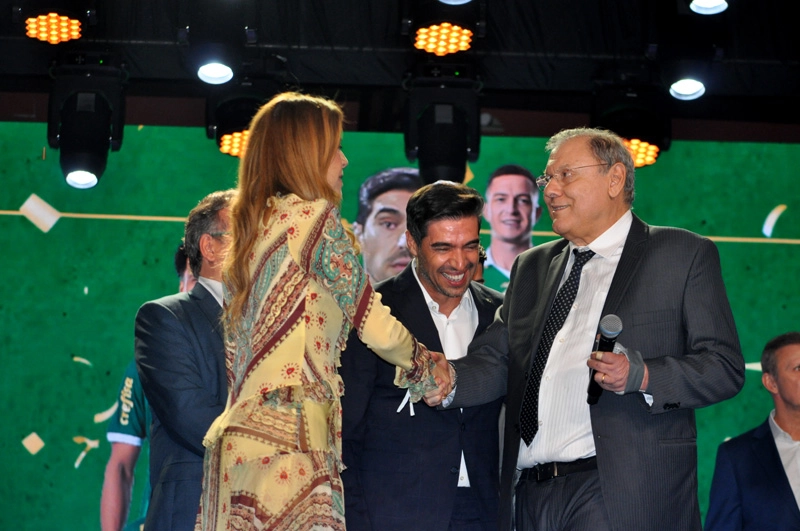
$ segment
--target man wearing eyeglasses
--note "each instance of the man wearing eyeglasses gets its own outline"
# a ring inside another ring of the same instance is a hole
[[[227,397],[227,385],[222,328],[220,317],[222,309],[222,265],[227,252],[228,207],[235,194],[235,189],[209,194],[191,211],[185,225],[184,242],[191,269],[198,275],[197,284],[189,293],[180,293],[145,303],[137,313],[135,327],[135,357],[140,380],[152,412],[150,471],[152,491],[144,527],[150,531],[193,529],[202,489],[203,439],[212,422],[222,413]]]
[[[466,407],[506,395],[506,413],[501,480],[500,530],[510,530],[515,519],[517,530],[652,530],[701,529],[697,491],[695,410],[735,396],[744,383],[744,361],[721,275],[718,251],[710,240],[681,229],[648,226],[630,211],[634,196],[634,164],[619,136],[604,130],[581,128],[562,131],[548,141],[549,158],[545,174],[538,179],[555,231],[562,239],[535,247],[519,256],[512,269],[509,287],[493,325],[470,346],[468,357],[453,361],[457,382],[454,394],[445,400],[446,407]],[[596,352],[599,320],[607,314],[617,314],[624,326],[613,352]],[[440,398],[432,392],[427,403],[437,404]]]

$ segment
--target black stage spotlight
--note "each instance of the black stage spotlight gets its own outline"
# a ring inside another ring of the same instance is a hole
[[[668,113],[668,99],[664,90],[655,86],[611,86],[596,91],[592,116],[592,126],[608,129],[621,136],[632,155],[636,167],[654,164],[661,152],[669,149],[671,141],[671,119]]]
[[[409,0],[408,12],[403,24],[402,32],[411,36],[415,48],[439,56],[443,56],[468,50],[472,47],[473,40],[477,37],[484,37],[486,28],[486,7],[485,0]]]
[[[24,31],[25,36],[54,45],[64,42],[79,40],[85,33],[88,26],[93,26],[97,24],[96,0],[12,0],[12,22]]]
[[[84,53],[71,55],[68,62],[56,67],[51,71],[54,81],[50,97],[48,117],[48,143],[52,148],[60,150],[60,163],[65,179],[70,186],[83,189],[95,186],[105,171],[109,150],[118,151],[121,147],[124,122],[123,70],[113,65],[113,58],[101,54]]]
[[[182,36],[179,40],[185,39],[189,43],[188,54],[189,67],[203,82],[213,85],[225,84],[232,80],[234,76],[241,73],[245,46],[256,44],[258,32],[251,25],[255,19],[254,1],[221,2],[210,0],[194,0],[187,27],[182,30]]]
[[[208,98],[206,115],[207,119],[207,137],[215,140],[221,152],[236,157],[242,157],[246,148],[249,135],[248,127],[251,120],[262,104],[266,102],[266,98],[254,96],[231,96],[224,99]]]
[[[406,156],[410,162],[419,161],[420,175],[425,182],[430,183],[440,180],[464,182],[467,161],[476,162],[479,156],[480,130],[477,82],[466,75],[467,68],[463,66],[436,65],[434,71],[437,75],[433,77],[417,77],[410,82],[410,89],[404,134]]]

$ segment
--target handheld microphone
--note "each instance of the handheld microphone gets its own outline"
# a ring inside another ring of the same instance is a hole
[[[616,315],[612,314],[608,314],[601,319],[598,328],[599,332],[593,351],[612,352],[616,343],[616,339],[623,330],[623,325],[621,319]],[[591,405],[596,404],[603,391],[602,387],[595,381],[594,377],[596,370],[590,370],[590,380],[587,392],[587,403]]]

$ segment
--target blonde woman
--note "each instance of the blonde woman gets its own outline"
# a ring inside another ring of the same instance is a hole
[[[238,196],[230,208],[231,244],[225,268],[226,306],[224,315],[229,393],[226,409],[207,433],[203,492],[198,528],[203,530],[246,529],[345,529],[342,483],[340,396],[345,392],[336,368],[351,327],[381,357],[398,366],[396,384],[409,388],[415,401],[430,392],[450,392],[449,370],[443,356],[428,352],[390,314],[373,292],[341,222],[338,208],[347,160],[340,148],[343,118],[341,109],[330,100],[285,92],[264,105],[252,120],[248,147],[239,169]]]

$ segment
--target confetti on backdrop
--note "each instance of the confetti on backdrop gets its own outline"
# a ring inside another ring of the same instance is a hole
[[[82,436],[73,436],[73,441],[78,444],[85,444],[84,450],[81,452],[75,462],[74,466],[77,470],[85,456],[87,455],[90,450],[95,449],[99,447],[99,440],[92,440]]]
[[[762,229],[762,233],[767,237],[771,237],[775,225],[778,219],[781,215],[787,208],[787,205],[783,204],[777,206],[770,212],[765,221]]]
[[[760,372],[762,372],[762,367],[760,361],[759,362],[755,362],[747,363],[745,365],[746,370],[750,370]]]
[[[87,359],[79,356],[73,355],[72,356],[72,360],[77,363],[79,363],[92,367],[92,363]]]
[[[60,213],[45,201],[35,194],[31,194],[20,208],[20,212],[39,229],[46,233],[50,230],[60,217]]]
[[[115,400],[113,405],[105,411],[94,414],[94,423],[100,423],[105,421],[112,417],[116,412],[118,408],[118,402]]]
[[[37,433],[33,432],[22,440],[22,444],[31,455],[35,455],[43,448],[45,444],[41,438],[39,437]]]

